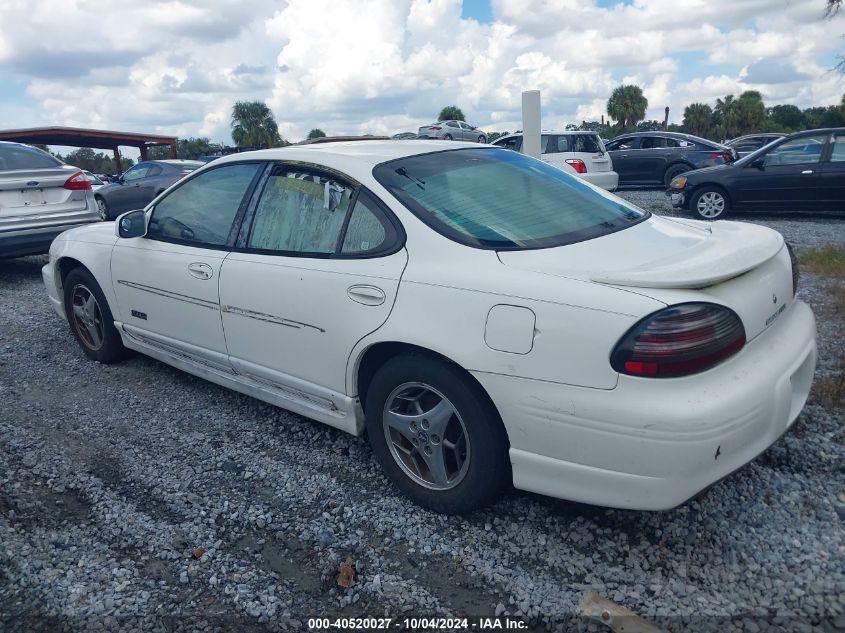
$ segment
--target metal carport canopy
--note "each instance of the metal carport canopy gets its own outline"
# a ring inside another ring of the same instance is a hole
[[[157,146],[170,146],[172,158],[177,158],[177,137],[90,129],[54,126],[0,131],[0,140],[34,144],[55,145],[113,150],[117,173],[122,173],[118,146],[127,146],[136,147],[140,150],[141,160],[147,160],[147,148]]]

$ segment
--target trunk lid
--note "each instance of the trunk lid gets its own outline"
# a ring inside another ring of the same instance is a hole
[[[71,167],[56,167],[54,168],[14,170],[0,173],[0,218],[19,217],[64,211],[84,210],[87,204],[86,191],[64,189],[63,185],[73,174],[82,170]]]
[[[711,301],[724,304],[734,310],[743,321],[748,339],[752,339],[772,323],[793,297],[791,263],[781,235],[767,228],[747,223],[725,222],[710,223],[655,216],[628,229],[588,241],[555,248],[520,251],[501,251],[498,256],[504,265],[543,274],[577,279],[614,286],[651,297],[668,305],[688,301]]]

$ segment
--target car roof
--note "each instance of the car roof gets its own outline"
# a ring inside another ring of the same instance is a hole
[[[589,134],[599,135],[598,132],[590,130],[566,130],[562,131],[552,130],[541,130],[541,135],[555,134],[558,135],[566,135]],[[520,132],[510,133],[496,139],[497,141],[504,138],[515,137],[522,137],[524,133]]]
[[[503,151],[490,145],[482,145],[472,142],[451,141],[447,144],[434,140],[404,140],[399,142],[392,140],[343,141],[306,145],[296,145],[234,154],[220,158],[214,161],[215,166],[230,162],[237,162],[247,160],[290,160],[304,162],[312,162],[329,166],[352,159],[355,163],[372,167],[388,161],[416,155],[461,149],[472,149],[487,148]]]
[[[642,131],[638,132],[634,132],[617,135],[613,140],[619,138],[659,136],[676,139],[701,142],[720,147],[725,147],[724,145],[718,142],[686,133],[663,131]]]
[[[171,165],[176,166],[199,166],[205,164],[201,161],[181,159],[161,159],[157,160],[147,161],[149,162],[162,163]]]

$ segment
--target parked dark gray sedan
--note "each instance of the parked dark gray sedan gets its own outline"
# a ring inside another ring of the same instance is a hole
[[[642,132],[625,134],[617,137],[605,144],[612,161],[615,170],[619,175],[619,186],[628,185],[660,185],[668,187],[673,178],[689,170],[723,164],[735,160],[736,154],[732,149],[709,140],[687,134],[662,132]]]
[[[152,160],[139,163],[128,170],[119,178],[95,192],[95,198],[102,217],[110,220],[127,211],[143,208],[152,200],[171,185],[194,170],[204,165],[202,161],[182,160]]]
[[[720,220],[730,213],[739,212],[841,213],[845,212],[845,128],[827,128],[796,133],[782,138],[731,164],[688,172],[673,179],[667,192],[674,207],[692,211],[702,220]]]

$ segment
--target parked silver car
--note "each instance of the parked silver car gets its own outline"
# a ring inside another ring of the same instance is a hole
[[[67,165],[44,151],[27,145],[10,142],[0,142],[0,258],[4,258],[47,253],[54,238],[65,230],[101,220],[93,195],[91,182],[79,168]]]
[[[477,128],[468,124],[463,121],[449,120],[434,123],[419,128],[418,138],[423,139],[459,140],[472,141],[480,143],[487,143],[487,138],[485,133]]]

